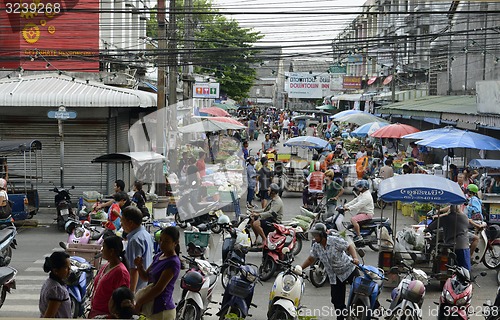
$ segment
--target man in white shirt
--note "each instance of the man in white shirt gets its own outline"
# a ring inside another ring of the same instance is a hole
[[[372,220],[374,213],[374,207],[373,198],[369,191],[369,185],[368,181],[363,179],[356,182],[355,187],[359,193],[359,195],[351,201],[344,205],[344,210],[354,212],[355,214],[351,219],[356,236],[353,240],[354,242],[361,240],[362,238],[360,234],[360,223],[367,220]]]
[[[290,121],[289,120],[287,117],[285,117],[282,123],[283,134],[285,141],[288,138],[289,128]]]
[[[360,149],[357,153],[355,157],[356,160],[364,156],[366,156],[366,152],[365,147],[366,146],[362,145],[361,144]]]

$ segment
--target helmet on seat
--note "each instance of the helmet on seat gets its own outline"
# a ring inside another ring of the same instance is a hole
[[[194,292],[198,292],[201,288],[204,280],[203,277],[199,272],[195,271],[189,271],[182,277],[181,282],[181,288],[190,291]]]
[[[270,191],[275,193],[278,194],[280,190],[280,187],[275,183],[271,183],[270,186]]]
[[[477,194],[479,190],[478,186],[475,184],[470,184],[467,186],[467,190],[473,193]]]
[[[78,224],[77,222],[73,220],[70,220],[65,223],[65,231],[69,234],[71,234],[75,228],[76,228]]]
[[[219,216],[218,221],[217,219],[217,224],[220,225],[227,225],[231,223],[230,218],[226,215],[222,214],[224,215]]]
[[[314,235],[319,235],[324,238],[326,238],[327,234],[327,228],[325,224],[321,223],[316,223],[308,232]]]
[[[369,184],[367,180],[363,179],[358,181],[357,181],[354,186],[355,188],[360,189],[369,189]]]

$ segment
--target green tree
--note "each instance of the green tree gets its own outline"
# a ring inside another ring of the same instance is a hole
[[[193,15],[191,24],[187,23],[181,9],[184,8],[183,0],[177,0],[177,34],[176,38],[181,60],[194,65],[196,73],[209,75],[221,84],[221,91],[237,101],[248,96],[250,89],[254,85],[256,71],[250,67],[251,63],[261,62],[255,57],[258,51],[253,45],[264,36],[250,29],[240,27],[238,22],[226,18],[213,8],[209,0],[193,0]],[[157,36],[157,29],[156,10],[153,11],[147,25],[147,35],[155,40]],[[185,27],[190,25],[193,30],[193,50],[186,50]],[[185,57],[189,54],[190,58]]]

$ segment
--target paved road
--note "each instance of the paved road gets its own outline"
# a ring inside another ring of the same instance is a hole
[[[57,243],[67,240],[67,234],[58,231],[51,221],[53,217],[53,209],[44,209],[38,216],[43,225],[33,228],[20,228],[18,237],[19,247],[14,252],[12,266],[18,269],[17,288],[12,294],[8,295],[5,304],[0,311],[0,318],[38,318],[38,299],[41,286],[47,277],[42,268],[44,257],[49,255],[55,250],[59,250]],[[306,282],[305,292],[302,301],[304,315],[316,315],[318,319],[333,319],[333,310],[330,301],[330,288],[326,286],[318,289]],[[484,278],[477,279],[482,288],[474,287],[473,307],[475,311],[480,311],[483,302],[488,299],[494,299],[497,287],[495,271],[487,270],[483,265],[473,267],[473,274],[477,274],[481,271],[488,271],[488,275]],[[269,293],[272,286],[272,281],[268,281],[261,286],[257,285],[253,302],[259,306],[255,309],[251,309],[252,319],[266,319]],[[433,302],[438,301],[440,294],[437,284],[433,283],[428,287],[423,308],[423,319],[431,319],[435,318],[436,307]],[[288,220],[298,214],[301,203],[301,195],[297,193],[284,193],[285,211],[284,220]],[[220,264],[221,247],[220,237],[214,236],[214,246],[210,260]],[[366,248],[365,263],[377,265],[377,254]],[[413,220],[403,216],[399,212],[397,226],[399,230],[404,226],[412,224]],[[304,247],[300,255],[296,259],[298,264],[307,258],[310,242],[304,242]],[[385,287],[379,299],[382,305],[387,307],[389,303],[385,300],[390,298],[390,289]],[[249,253],[247,258],[248,262],[259,265],[261,260],[261,253]],[[219,284],[214,293],[213,300],[220,303],[222,297],[222,286]],[[220,306],[214,302],[211,311],[214,315],[205,317],[205,319],[216,319],[215,314]],[[258,144],[252,141],[250,148],[258,151]],[[175,291],[175,302],[179,300],[180,288]],[[383,215],[392,215],[389,211]],[[475,319],[482,319],[479,317],[471,317]],[[183,242],[180,247],[184,247]],[[179,288],[179,284],[175,287]]]

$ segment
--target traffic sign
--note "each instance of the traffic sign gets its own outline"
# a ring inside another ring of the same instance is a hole
[[[50,118],[62,120],[73,119],[77,117],[77,113],[73,111],[49,111],[48,113],[48,117]]]

